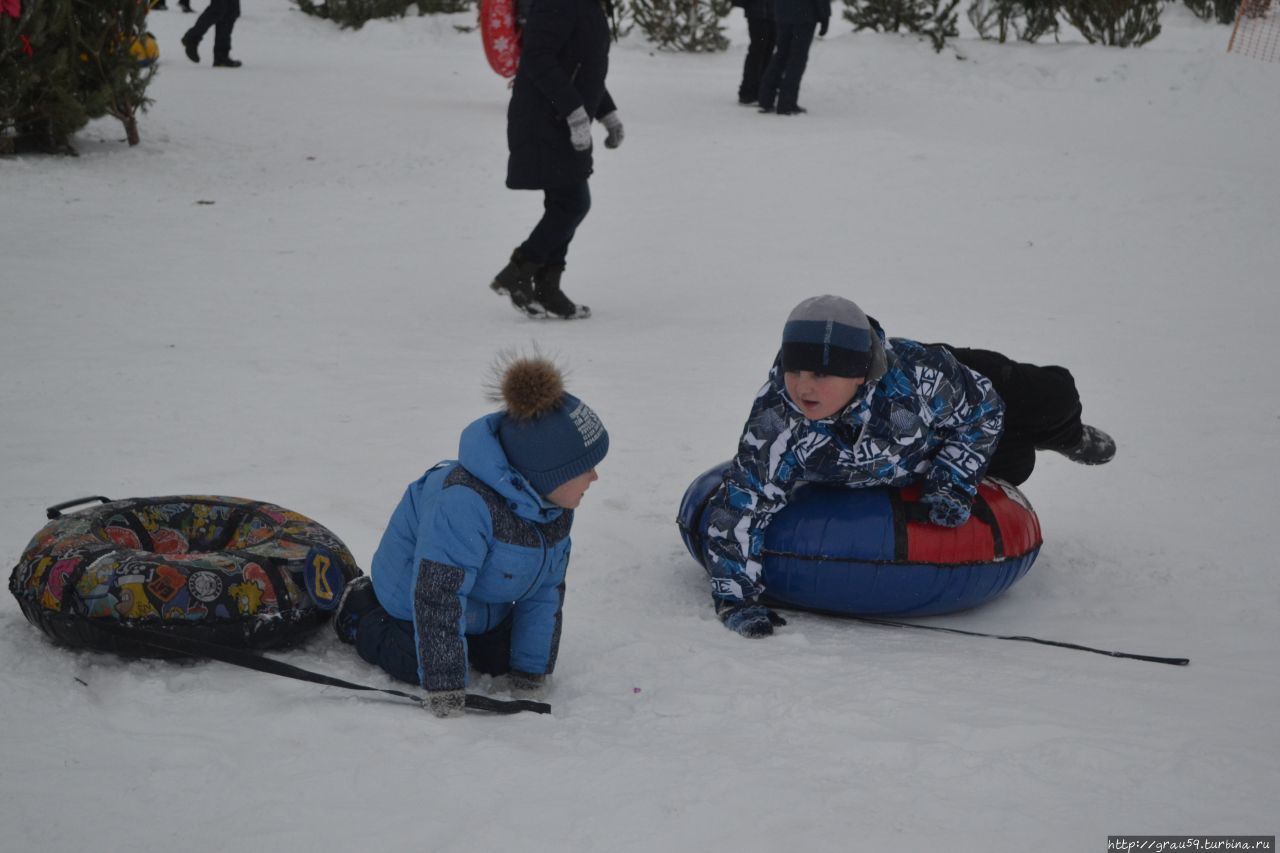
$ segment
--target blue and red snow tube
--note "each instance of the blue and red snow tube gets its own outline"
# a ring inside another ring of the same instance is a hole
[[[920,486],[851,489],[815,484],[801,484],[767,528],[762,563],[766,603],[844,615],[905,616],[937,615],[971,608],[999,596],[1028,571],[1043,544],[1038,519],[1026,498],[1012,485],[990,478],[981,482],[969,522],[952,530],[913,520],[911,505],[919,500]],[[678,521],[684,543],[696,560],[706,568],[706,505],[723,481],[729,462],[706,471],[690,485],[681,504]]]

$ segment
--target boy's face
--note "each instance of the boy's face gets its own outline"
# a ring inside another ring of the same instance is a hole
[[[818,420],[830,417],[840,412],[851,402],[857,391],[865,382],[865,378],[853,378],[821,374],[805,371],[785,371],[784,376],[786,389],[791,399],[801,410],[807,419]]]
[[[545,496],[548,501],[564,509],[577,509],[586,491],[591,483],[599,478],[594,468],[560,485]]]

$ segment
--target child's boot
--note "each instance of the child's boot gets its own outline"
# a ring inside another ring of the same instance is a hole
[[[534,278],[544,265],[527,259],[518,247],[513,252],[509,263],[495,277],[489,287],[496,293],[509,297],[514,307],[519,311],[529,316],[540,317],[545,313],[534,302]]]
[[[333,626],[336,634],[342,642],[350,644],[355,643],[360,619],[364,615],[379,605],[370,576],[362,575],[351,580],[344,590],[333,619]]]
[[[1116,450],[1116,444],[1113,438],[1101,430],[1085,423],[1082,429],[1081,440],[1075,445],[1068,448],[1052,448],[1074,462],[1087,465],[1098,465],[1107,463],[1114,457]]]
[[[576,304],[563,293],[560,284],[562,274],[565,268],[564,264],[545,265],[534,277],[535,286],[534,293],[534,302],[545,309],[544,316],[562,319],[584,319],[592,316],[588,306]]]
[[[184,34],[181,40],[186,55],[192,62],[199,63],[200,58],[198,51],[198,47],[200,40],[200,36],[193,31],[195,30],[190,30]]]

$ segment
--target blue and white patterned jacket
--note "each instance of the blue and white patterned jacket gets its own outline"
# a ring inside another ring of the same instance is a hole
[[[391,616],[414,622],[421,685],[429,690],[457,689],[467,684],[467,637],[493,630],[509,613],[512,618],[511,669],[541,675],[553,671],[558,647],[573,513],[546,503],[508,461],[496,433],[504,414],[495,412],[470,424],[461,435],[458,461],[441,462],[409,486],[393,514],[372,561],[371,573],[378,600]]]
[[[775,360],[767,383],[759,391],[725,481],[708,502],[707,560],[713,598],[727,602],[752,601],[764,590],[760,575],[764,533],[775,514],[787,505],[791,489],[803,480],[855,487],[886,485],[901,486],[922,481],[925,495],[945,490],[966,501],[972,499],[1003,430],[1004,405],[987,378],[961,365],[945,347],[898,338],[885,340],[886,372],[878,379],[864,384],[848,407],[830,418],[808,421],[787,395],[780,360]],[[873,319],[874,330],[884,341],[884,333]]]

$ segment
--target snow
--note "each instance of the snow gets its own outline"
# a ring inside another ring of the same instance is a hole
[[[506,85],[487,68],[470,15],[373,23],[352,33],[268,0],[247,6],[234,36],[239,72],[187,63],[177,40],[191,20],[175,10],[151,16],[164,55],[136,149],[113,119],[95,123],[76,138],[81,157],[0,159],[5,218],[0,231],[0,553],[13,566],[49,505],[83,495],[231,494],[274,502],[314,517],[338,533],[365,567],[404,485],[454,450],[462,426],[488,410],[481,384],[498,349],[537,342],[571,367],[570,388],[599,411],[613,448],[579,513],[552,715],[437,720],[415,706],[205,663],[134,661],[51,646],[5,595],[0,602],[0,821],[4,850],[549,851],[858,850],[1103,851],[1108,834],[1274,834],[1280,679],[1274,483],[1280,451],[1280,384],[1276,379],[1279,66],[1225,54],[1229,31],[1167,6],[1162,36],[1142,49],[958,42],[940,54],[907,37],[850,32],[843,22],[814,47],[797,118],[761,116],[734,103],[746,28],[735,11],[727,54],[658,54],[635,33],[614,48],[609,81],[628,131],[617,152],[597,144],[594,208],[573,246],[564,288],[595,311],[587,322],[527,322],[485,287],[538,216],[541,195],[504,189]],[[999,349],[1026,360],[1070,365],[1084,393],[1086,419],[1118,437],[1115,463],[1094,470],[1045,456],[1025,489],[1045,527],[1045,549],[1027,577],[995,603],[928,623],[1192,659],[1184,669],[1025,644],[871,626],[797,613],[775,638],[747,642],[717,624],[701,571],[683,550],[673,521],[682,492],[699,472],[730,455],[792,305],[822,291],[850,296],[898,335]],[[395,687],[325,631],[281,658],[349,680]],[[506,695],[484,678],[473,689]]]

